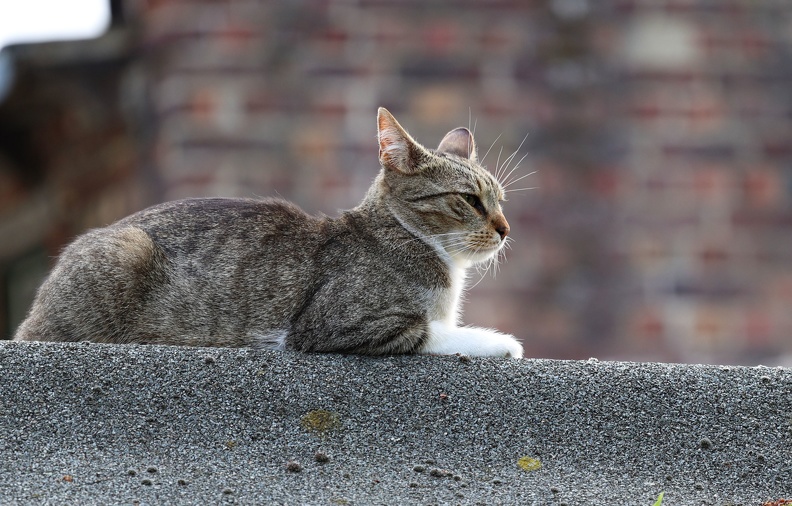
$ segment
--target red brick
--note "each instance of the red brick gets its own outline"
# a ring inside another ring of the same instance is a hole
[[[743,175],[742,184],[743,195],[746,203],[752,207],[757,208],[773,208],[778,207],[784,197],[784,186],[779,173],[776,169],[769,167],[755,167],[749,172]]]

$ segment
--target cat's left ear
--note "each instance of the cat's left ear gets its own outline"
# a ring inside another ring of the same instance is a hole
[[[439,144],[437,151],[452,154],[477,162],[477,148],[472,133],[466,128],[460,127],[449,132]]]
[[[378,124],[379,157],[381,165],[387,169],[407,174],[414,174],[421,170],[421,161],[430,156],[428,151],[415,141],[411,137],[385,108],[379,107],[377,120]]]

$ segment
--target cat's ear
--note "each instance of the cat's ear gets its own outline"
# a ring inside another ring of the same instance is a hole
[[[428,156],[428,152],[421,146],[403,129],[390,112],[380,106],[377,119],[378,125],[379,159],[382,166],[388,169],[408,174],[417,173],[420,169],[422,159]]]
[[[477,162],[477,148],[472,133],[466,128],[460,127],[449,132],[440,143],[437,151],[452,154]]]

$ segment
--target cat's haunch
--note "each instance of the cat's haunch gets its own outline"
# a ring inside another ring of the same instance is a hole
[[[522,347],[514,337],[488,329],[459,326],[461,296],[468,267],[481,262],[496,262],[511,232],[500,205],[505,193],[499,180],[478,163],[475,140],[467,128],[457,128],[446,135],[434,151],[419,145],[383,107],[377,116],[380,172],[360,204],[336,218],[310,216],[289,202],[273,199],[190,199],[153,206],[104,228],[88,231],[68,246],[38,292],[31,310],[14,337],[19,341],[82,341],[207,346],[256,347],[314,352],[333,352],[375,355],[413,353],[522,357]]]

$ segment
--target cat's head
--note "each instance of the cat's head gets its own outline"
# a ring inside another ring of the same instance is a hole
[[[383,169],[381,176],[388,206],[401,223],[412,232],[420,235],[434,245],[441,248],[457,263],[465,266],[490,259],[504,246],[510,229],[500,205],[504,198],[504,191],[497,179],[478,162],[476,145],[470,130],[461,127],[447,133],[436,150],[429,150],[416,142],[386,109],[380,107],[378,114],[379,159]]]

